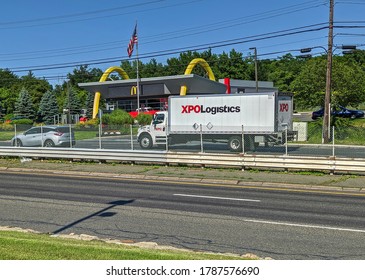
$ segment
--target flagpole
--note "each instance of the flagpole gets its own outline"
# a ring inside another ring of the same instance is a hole
[[[140,102],[139,98],[140,94],[139,75],[139,67],[138,50],[138,41],[140,40],[137,40],[136,45],[136,59],[137,63],[136,68],[137,74],[136,72],[137,80],[137,109],[141,108],[140,107]],[[137,25],[137,20],[136,22],[136,27]],[[139,114],[139,111],[136,113]]]
[[[140,87],[139,82],[140,84],[139,77],[139,68],[138,49],[138,43],[137,20],[135,26],[135,27],[131,38],[128,45],[127,52],[130,59],[133,53],[134,45],[136,45],[136,68],[137,76],[136,80],[137,84],[137,92],[136,90],[137,98],[137,112],[139,115],[140,102],[139,98],[140,94]]]

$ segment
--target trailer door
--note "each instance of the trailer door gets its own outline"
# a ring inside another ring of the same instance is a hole
[[[278,131],[284,131],[286,128],[290,131],[292,131],[292,116],[293,112],[292,103],[292,96],[279,95],[278,98],[278,109],[277,107],[278,113]]]

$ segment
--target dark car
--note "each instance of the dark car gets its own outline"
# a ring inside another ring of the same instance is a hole
[[[339,108],[334,108],[331,112],[331,116],[336,116],[346,118],[352,118],[350,119],[360,118],[364,117],[364,112],[360,110],[354,110],[346,108],[342,106],[337,107]],[[324,108],[319,109],[319,110],[312,112],[312,119],[315,120],[321,117],[323,117],[324,113]]]

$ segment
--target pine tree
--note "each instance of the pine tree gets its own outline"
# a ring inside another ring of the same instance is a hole
[[[33,107],[33,103],[30,95],[26,89],[24,88],[22,88],[19,95],[17,100],[15,104],[15,113],[26,118],[33,119],[35,114],[34,108]]]
[[[89,92],[87,96],[85,107],[86,107],[86,116],[89,120],[90,119],[92,118],[93,110],[94,96],[95,95]]]
[[[59,113],[56,95],[51,91],[47,91],[42,97],[40,103],[38,114],[42,117],[44,123],[47,124],[53,124],[54,122],[54,116],[58,114]]]
[[[72,114],[79,114],[81,110],[81,106],[80,101],[75,91],[72,86],[68,86],[67,89],[67,94],[64,103],[64,107],[65,109],[69,109],[71,115]]]

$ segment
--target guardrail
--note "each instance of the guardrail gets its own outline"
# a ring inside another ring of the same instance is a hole
[[[115,161],[129,163],[147,163],[171,165],[189,165],[220,168],[225,167],[230,167],[244,169],[273,169],[296,170],[327,171],[331,173],[340,172],[365,172],[365,160],[352,158],[320,157],[276,155],[257,155],[235,154],[179,152],[128,150],[107,150],[101,149],[97,150],[89,149],[70,149],[48,148],[0,147],[0,156],[5,157],[14,157],[40,159],[56,159],[79,160],[102,161]]]

